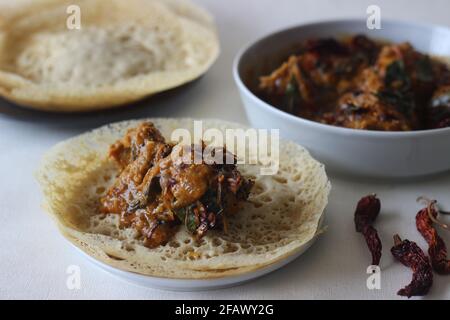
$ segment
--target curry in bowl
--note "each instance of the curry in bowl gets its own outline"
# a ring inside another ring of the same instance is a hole
[[[450,70],[447,64],[418,51],[408,43],[394,44],[375,41],[360,34],[340,40],[329,38],[308,40],[301,44],[295,53],[289,56],[287,60],[269,74],[260,77],[256,94],[265,101],[282,110],[297,116],[325,124],[356,129],[387,131],[406,131],[432,129],[450,127]]]

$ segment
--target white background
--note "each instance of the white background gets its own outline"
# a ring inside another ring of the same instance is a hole
[[[41,194],[32,175],[43,153],[57,142],[109,122],[142,117],[178,117],[219,118],[241,122],[247,121],[231,76],[232,59],[240,47],[255,38],[277,29],[299,23],[327,18],[364,17],[367,5],[376,4],[381,7],[382,17],[450,25],[450,2],[445,0],[395,1],[278,0],[197,0],[215,15],[221,39],[222,53],[218,61],[204,77],[187,86],[132,106],[110,112],[80,115],[63,115],[47,114],[21,109],[0,99],[0,298],[75,299],[247,299],[347,299],[377,299],[396,298],[396,291],[411,280],[411,272],[393,260],[389,251],[394,233],[416,241],[425,249],[424,241],[415,229],[414,218],[419,207],[414,200],[421,194],[439,199],[450,209],[450,174],[446,174],[413,181],[380,181],[331,176],[333,187],[325,222],[330,228],[304,255],[283,269],[243,286],[218,291],[194,293],[174,293],[143,288],[123,282],[96,268],[76,253],[59,234],[54,224],[41,208]],[[375,191],[382,199],[382,213],[376,224],[383,242],[382,273],[381,290],[369,291],[366,287],[366,268],[371,260],[362,236],[354,231],[353,219],[354,205],[360,197]],[[436,276],[434,285],[428,298],[450,299],[450,277]],[[78,265],[81,269],[81,290],[68,290],[66,286],[66,270],[69,265]],[[450,247],[450,237],[445,238]]]

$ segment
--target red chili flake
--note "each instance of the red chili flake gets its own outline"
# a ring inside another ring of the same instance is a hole
[[[356,230],[364,235],[367,245],[372,255],[372,265],[379,265],[382,253],[382,245],[376,230],[372,225],[375,220],[379,214],[381,206],[380,201],[375,195],[369,195],[364,197],[358,202],[354,218]]]
[[[416,216],[416,223],[417,229],[425,239],[429,246],[428,253],[430,257],[433,268],[438,274],[450,274],[450,262],[447,258],[447,249],[444,242],[437,232],[433,225],[433,221],[445,229],[449,227],[437,220],[438,213],[444,213],[437,208],[437,202],[434,200],[431,201],[427,199],[421,198],[427,202],[427,207],[419,211]]]
[[[428,258],[416,243],[405,239],[403,242],[398,235],[394,235],[394,245],[391,249],[391,252],[395,258],[407,267],[411,268],[413,271],[413,277],[411,283],[402,289],[399,290],[397,294],[401,296],[405,296],[409,298],[412,296],[422,296],[427,294],[432,285],[433,279],[432,267]]]

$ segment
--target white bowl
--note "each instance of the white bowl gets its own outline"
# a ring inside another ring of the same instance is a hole
[[[388,40],[396,43],[408,41],[419,51],[433,55],[450,56],[450,28],[412,23],[382,20],[382,30],[367,30],[366,20],[342,20],[313,23],[297,26],[274,33],[256,41],[245,47],[237,56],[233,68],[233,72],[249,121],[254,128],[278,128],[282,137],[295,141],[309,149],[313,155],[333,170],[358,175],[382,177],[407,177],[427,175],[450,170],[450,128],[404,132],[383,132],[351,129],[322,124],[301,118],[282,111],[266,103],[251,92],[249,85],[253,88],[255,84],[248,81],[257,81],[258,77],[277,67],[280,55],[291,52],[296,44],[310,38],[335,37],[352,34],[364,34],[371,38]]]

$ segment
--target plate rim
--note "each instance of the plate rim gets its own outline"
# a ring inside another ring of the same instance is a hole
[[[183,279],[159,277],[141,274],[116,268],[91,256],[70,241],[68,241],[73,249],[81,256],[88,260],[90,264],[95,266],[105,272],[123,281],[147,288],[178,292],[189,292],[215,290],[228,288],[240,285],[251,281],[266,275],[282,268],[295,260],[309,249],[316,241],[319,234],[317,234],[306,243],[297,251],[269,265],[264,266],[255,270],[245,272],[241,274],[210,279]]]

